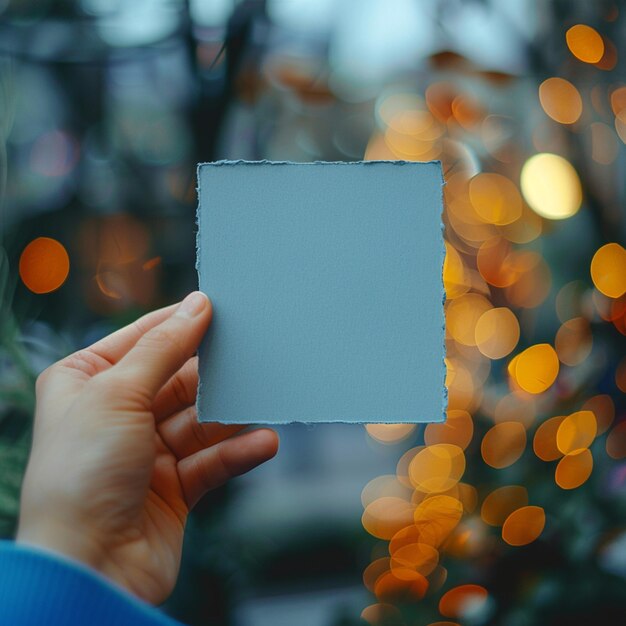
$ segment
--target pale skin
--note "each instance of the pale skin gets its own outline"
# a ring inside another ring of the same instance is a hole
[[[194,291],[181,304],[154,311],[134,323],[49,367],[37,380],[36,393],[37,403],[32,450],[23,486],[17,541],[34,545],[84,563],[146,601],[155,604],[163,602],[173,590],[179,570],[184,529],[188,514],[204,493],[274,457],[278,448],[278,436],[271,429],[245,430],[243,425],[198,424],[195,405],[198,376],[195,352],[211,320],[212,308],[207,296]]]

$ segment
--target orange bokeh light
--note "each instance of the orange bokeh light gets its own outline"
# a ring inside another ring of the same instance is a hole
[[[450,409],[447,414],[447,418],[445,422],[440,424],[435,423],[431,423],[426,426],[424,433],[424,440],[427,445],[442,443],[454,444],[464,450],[468,446],[472,439],[474,427],[471,415],[467,411]]]
[[[415,488],[426,493],[439,493],[448,490],[458,483],[464,472],[466,464],[463,448],[452,444],[441,443],[427,446],[414,457],[410,463],[408,470],[410,480]]]
[[[488,594],[487,590],[483,587],[478,585],[469,584],[457,586],[451,589],[442,596],[439,605],[439,610],[442,615],[446,617],[457,618],[462,618],[466,613],[475,610],[476,604],[482,604],[487,600]]]
[[[545,421],[540,425],[535,433],[533,444],[533,448],[536,456],[546,462],[555,460],[563,456],[557,445],[556,437],[561,423],[565,420],[566,416],[555,416]]]
[[[526,446],[526,432],[524,426],[518,422],[503,422],[495,425],[487,432],[483,438],[481,445],[481,453],[485,463],[497,469],[501,469],[509,466],[516,462],[522,455]]]
[[[30,242],[24,249],[19,259],[19,275],[26,287],[35,294],[44,294],[54,291],[63,285],[69,273],[70,265],[68,253],[62,244],[56,240],[48,237],[39,237]]]
[[[511,513],[504,522],[502,529],[502,537],[505,542],[513,546],[519,546],[528,544],[537,539],[541,534],[545,526],[545,512],[541,507],[535,506],[524,506]]]
[[[604,42],[601,35],[594,29],[588,25],[578,24],[568,29],[566,33],[566,43],[571,53],[578,59],[586,63],[594,64],[599,62],[603,57],[605,49]]]
[[[620,245],[616,243],[608,243],[596,251],[591,263],[591,276],[594,284],[601,293],[611,298],[618,298],[626,292],[626,250]]]
[[[511,310],[505,307],[499,307],[485,311],[479,319],[475,327],[475,342],[481,353],[491,359],[500,359],[510,354],[519,341],[520,331],[518,320]]]
[[[557,377],[559,372],[559,360],[554,348],[548,344],[537,344],[527,349],[517,356],[514,371],[514,377],[517,383],[523,390],[533,394],[538,394],[544,392],[553,384]]]
[[[558,122],[564,124],[573,124],[579,119],[582,113],[583,106],[580,94],[574,85],[568,81],[564,79],[556,77],[552,77],[545,80],[539,87],[539,98],[542,108],[549,117]]]
[[[589,449],[579,449],[564,456],[559,462],[555,471],[555,482],[563,489],[568,490],[576,488],[582,485],[590,477],[593,467],[593,457]]]
[[[556,437],[557,447],[562,454],[570,454],[590,446],[596,436],[597,430],[597,425],[595,415],[590,411],[578,411],[566,417],[559,426]]]
[[[490,493],[485,499],[481,508],[481,517],[484,522],[492,526],[502,526],[505,521],[512,512],[524,506],[528,505],[528,493],[526,488],[522,486],[512,485],[498,488]]]

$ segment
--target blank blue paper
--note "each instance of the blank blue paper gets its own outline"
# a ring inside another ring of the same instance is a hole
[[[200,349],[199,420],[229,423],[344,422],[412,422],[443,421],[446,406],[442,267],[444,258],[441,217],[443,185],[440,162],[289,163],[224,161],[199,165],[198,258],[199,288],[211,298],[214,309],[213,321]]]

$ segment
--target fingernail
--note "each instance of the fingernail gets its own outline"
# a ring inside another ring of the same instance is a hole
[[[208,299],[206,295],[201,292],[196,291],[186,296],[177,309],[175,313],[176,316],[183,317],[190,319],[196,316],[203,311],[206,306]]]

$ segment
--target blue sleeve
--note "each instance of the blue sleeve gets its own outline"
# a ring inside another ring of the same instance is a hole
[[[143,626],[181,626],[178,622],[171,620],[155,608],[148,605],[81,564],[45,551],[6,541],[0,541],[0,623],[15,626],[42,624],[54,626],[74,626],[79,625],[100,626],[122,625]]]

